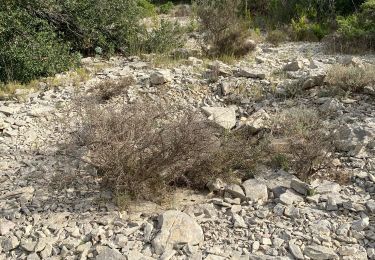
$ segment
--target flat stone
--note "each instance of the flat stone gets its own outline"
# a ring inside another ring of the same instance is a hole
[[[236,108],[234,107],[203,107],[202,110],[208,115],[210,120],[212,120],[217,124],[222,127],[226,129],[230,129],[234,127],[236,124]]]
[[[5,114],[3,115],[9,116],[15,114],[17,114],[19,112],[20,108],[18,107],[14,107],[0,106],[0,113]]]
[[[5,219],[0,219],[0,235],[3,236],[10,232],[13,228],[14,230],[15,224],[13,222]]]
[[[158,223],[160,230],[158,234],[152,242],[154,249],[156,254],[162,254],[165,250],[169,249],[173,249],[175,245],[179,244],[198,245],[202,243],[204,239],[202,228],[200,226],[194,219],[185,213],[173,210],[169,210],[158,216]]]
[[[299,246],[294,244],[295,243],[289,242],[289,250],[293,256],[297,259],[304,259],[303,253],[302,252]]]
[[[232,221],[235,228],[246,228],[247,226],[243,218],[237,214],[233,214],[232,217]]]
[[[240,185],[236,184],[230,184],[225,187],[225,191],[229,193],[235,197],[241,198],[245,198],[245,194],[243,190]]]
[[[114,249],[112,249],[106,246],[102,247],[101,246],[99,254],[97,255],[95,259],[98,260],[127,260],[127,257],[123,255],[118,251]]]
[[[264,184],[255,179],[250,179],[242,183],[242,187],[244,188],[246,197],[252,201],[256,201],[261,200],[265,203],[268,199],[268,193],[267,186]]]
[[[317,260],[334,259],[339,257],[337,255],[332,248],[325,247],[325,246],[316,245],[313,245],[305,247],[304,251],[304,255],[305,255],[312,259]]]
[[[310,193],[311,189],[311,186],[308,184],[298,179],[292,179],[290,185],[293,190],[305,196],[306,196]]]
[[[298,194],[292,190],[291,189],[287,189],[285,193],[281,194],[279,198],[282,203],[286,205],[293,205],[291,204],[296,203],[303,202],[304,201],[303,197]]]
[[[319,185],[315,188],[315,193],[318,194],[336,193],[339,193],[341,189],[340,185],[336,183],[329,181],[324,180],[321,184],[317,184]]]
[[[283,68],[284,71],[297,71],[303,68],[304,65],[302,61],[300,60],[297,60],[290,62],[286,64]]]
[[[9,238],[5,238],[2,242],[1,246],[3,250],[3,252],[8,252],[14,249],[19,245],[19,241],[17,237],[15,236],[10,236]]]
[[[170,72],[166,70],[161,70],[156,72],[155,72],[150,75],[150,81],[152,85],[161,85],[166,83],[172,81],[172,78]]]
[[[367,201],[366,203],[366,207],[370,213],[375,213],[375,201]]]
[[[246,68],[242,68],[238,70],[237,75],[237,76],[242,77],[258,79],[265,79],[266,77],[266,73],[262,71],[251,69]]]

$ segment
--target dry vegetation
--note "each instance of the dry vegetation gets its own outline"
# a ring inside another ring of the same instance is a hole
[[[286,110],[276,116],[272,127],[271,156],[271,161],[273,165],[287,170],[291,170],[302,179],[307,179],[320,170],[324,168],[328,165],[330,156],[334,148],[332,143],[333,139],[332,133],[326,127],[317,111],[300,107]]]
[[[361,92],[365,86],[375,85],[375,66],[371,65],[361,67],[357,66],[351,66],[335,65],[328,71],[326,79],[329,85],[333,87],[338,87],[346,91],[357,92]]]
[[[199,113],[183,110],[176,111],[148,102],[113,107],[109,105],[101,106],[92,102],[88,102],[83,105],[79,116],[80,128],[75,134],[74,145],[69,148],[75,151],[81,150],[78,146],[87,148],[86,158],[98,169],[103,187],[108,188],[122,198],[151,200],[159,202],[168,195],[171,189],[182,186],[197,189],[204,189],[207,182],[219,177],[225,180],[242,178],[254,168],[259,159],[261,151],[258,140],[254,139],[245,131],[230,133],[224,133]]]

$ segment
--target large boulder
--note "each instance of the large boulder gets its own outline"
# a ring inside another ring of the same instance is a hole
[[[185,213],[179,211],[171,210],[165,212],[158,217],[158,223],[160,230],[158,234],[152,242],[152,244],[156,254],[163,254],[167,250],[171,250],[177,245],[188,245],[193,246],[201,244],[203,242],[204,238],[202,229],[198,223],[191,217]]]
[[[234,127],[236,124],[236,108],[234,107],[203,107],[202,110],[208,115],[210,120],[212,120],[217,124],[222,127],[226,129],[230,129]]]

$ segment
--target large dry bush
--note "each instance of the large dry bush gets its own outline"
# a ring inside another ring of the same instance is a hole
[[[241,56],[246,54],[254,48],[254,45],[246,43],[249,33],[248,26],[240,14],[241,0],[195,0],[196,8],[196,12],[201,24],[202,29],[205,33],[205,42],[212,47],[209,54],[218,56],[223,55],[230,55]]]
[[[91,164],[97,168],[103,187],[111,189],[116,195],[132,199],[142,199],[158,201],[166,196],[173,187],[184,186],[197,189],[203,189],[208,181],[219,177],[225,180],[241,177],[241,173],[247,173],[253,168],[258,158],[259,150],[256,143],[250,140],[245,133],[225,133],[214,125],[199,113],[189,111],[182,109],[177,111],[149,102],[140,102],[136,104],[127,104],[112,106],[105,104],[100,106],[91,102],[84,103],[80,102],[82,106],[78,118],[80,127],[75,134],[75,146],[79,145],[86,148],[85,156]],[[77,151],[83,149],[73,148]]]
[[[285,110],[277,115],[273,123],[272,130],[273,146],[270,154],[273,156],[272,160],[277,163],[279,167],[288,168],[294,172],[302,179],[307,179],[312,175],[327,166],[329,157],[333,151],[333,137],[331,131],[324,123],[317,111],[310,109],[298,107]]]
[[[334,65],[330,69],[327,74],[326,80],[330,85],[334,87],[338,87],[346,91],[358,92],[362,91],[364,87],[369,86],[375,84],[375,66],[371,65],[361,67],[355,66]]]

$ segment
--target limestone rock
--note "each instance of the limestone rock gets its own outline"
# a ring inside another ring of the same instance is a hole
[[[96,257],[95,259],[98,260],[127,260],[127,258],[118,251],[105,246],[105,247],[100,248],[100,252],[99,253]]]
[[[264,202],[268,200],[268,193],[267,186],[264,184],[255,179],[250,179],[246,181],[242,184],[242,185],[245,191],[246,198],[250,199],[252,201],[256,201],[261,200]]]
[[[158,223],[160,230],[159,234],[155,238],[152,242],[154,249],[156,254],[161,254],[168,249],[172,249],[175,245],[179,244],[198,245],[202,243],[204,238],[202,229],[198,223],[195,220],[185,213],[173,210],[165,212],[158,217]]]
[[[294,60],[294,61],[287,63],[283,68],[284,71],[297,71],[303,68],[304,65],[302,61],[300,60]]]
[[[202,109],[206,114],[210,117],[208,118],[212,120],[220,126],[226,129],[230,129],[234,127],[236,124],[236,108],[234,107],[203,107]]]
[[[304,254],[312,259],[316,260],[333,259],[337,258],[338,257],[337,255],[332,248],[324,247],[326,246],[314,245],[310,245],[312,246],[307,246],[304,250]]]
[[[15,226],[15,224],[11,221],[4,219],[0,219],[0,236],[3,236],[10,232]]]
[[[152,85],[161,85],[166,83],[172,81],[172,78],[170,72],[166,70],[161,70],[156,72],[155,72],[150,75],[150,81]]]

